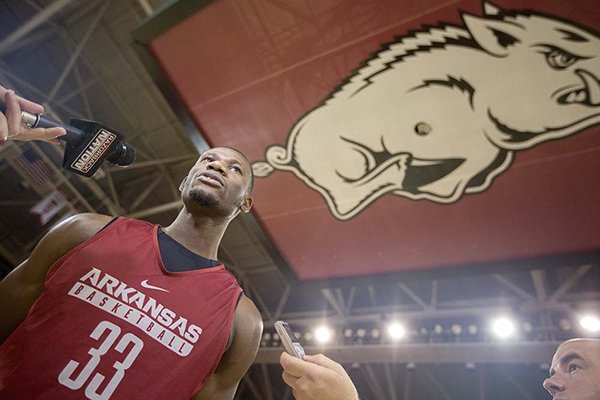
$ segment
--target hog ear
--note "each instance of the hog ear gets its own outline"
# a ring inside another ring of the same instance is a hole
[[[502,57],[507,56],[510,50],[510,46],[515,44],[521,42],[520,38],[524,30],[516,25],[505,21],[483,18],[467,14],[463,14],[463,19],[474,40],[487,52],[495,56]]]
[[[499,15],[501,10],[499,8],[492,4],[488,2],[484,2],[483,5],[483,10],[485,15],[488,16],[492,16]]]

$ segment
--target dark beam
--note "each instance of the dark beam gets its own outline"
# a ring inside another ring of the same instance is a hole
[[[305,348],[307,354],[322,353],[340,363],[406,363],[411,362],[418,363],[483,363],[506,364],[540,364],[550,362],[555,350],[560,343],[556,342],[508,342],[504,343],[444,343],[422,344],[403,344],[395,345],[391,344],[352,346],[311,347]],[[260,348],[255,363],[259,364],[268,363],[279,363],[279,357],[282,351],[280,348]]]

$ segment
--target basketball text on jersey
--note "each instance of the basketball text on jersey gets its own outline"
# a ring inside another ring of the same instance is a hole
[[[189,324],[187,319],[161,304],[151,297],[146,295],[116,278],[92,266],[90,271],[80,278],[69,291],[69,295],[78,298],[119,318],[137,327],[143,332],[180,356],[184,357],[189,355],[202,332],[202,328],[194,324]]]

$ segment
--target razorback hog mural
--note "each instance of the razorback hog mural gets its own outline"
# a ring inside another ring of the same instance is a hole
[[[457,202],[464,194],[481,192],[489,188],[494,178],[509,168],[515,151],[526,149],[546,141],[566,137],[600,122],[600,39],[597,33],[571,22],[534,12],[506,11],[486,3],[483,17],[463,13],[464,27],[448,25],[432,28],[401,37],[371,58],[321,104],[302,117],[291,129],[286,146],[272,145],[266,150],[266,160],[254,163],[255,176],[264,177],[277,170],[290,171],[324,197],[333,216],[341,220],[352,218],[383,195],[390,194],[414,200],[424,199],[441,203]]]

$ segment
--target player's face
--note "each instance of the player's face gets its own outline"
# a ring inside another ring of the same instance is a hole
[[[251,178],[251,167],[246,158],[235,150],[227,148],[214,148],[203,153],[189,173],[182,185],[182,195],[184,202],[188,199],[192,201],[193,205],[212,210],[221,215],[234,216],[240,211],[247,212],[252,204],[252,199],[247,192]]]
[[[543,385],[546,390],[552,395],[554,400],[589,400],[600,399],[600,341],[586,340],[578,340],[565,343],[559,347],[553,358],[550,372],[551,376],[545,380]]]

